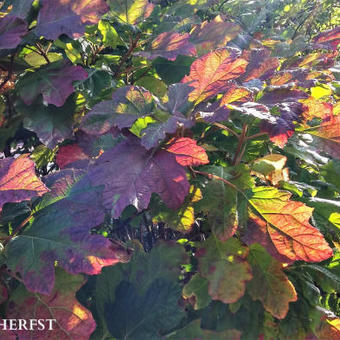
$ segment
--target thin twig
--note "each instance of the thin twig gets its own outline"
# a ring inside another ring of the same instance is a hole
[[[229,132],[229,133],[233,134],[236,138],[240,139],[241,136],[231,129],[224,125],[220,123],[216,122],[212,124],[215,125],[213,126],[219,127],[219,128]]]
[[[124,64],[130,56],[134,50],[137,46],[139,40],[141,36],[141,33],[138,33],[135,40],[131,38],[131,39],[129,48],[125,55],[123,56],[119,64],[116,72],[115,73],[115,77],[116,79],[119,78],[122,72],[122,68]]]
[[[266,132],[261,132],[257,133],[253,135],[246,137],[246,139],[247,141],[253,139],[255,139],[262,136],[268,135],[268,133]]]

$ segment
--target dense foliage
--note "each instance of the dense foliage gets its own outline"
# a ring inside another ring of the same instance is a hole
[[[1,319],[57,319],[55,330],[0,330],[0,339],[233,339],[340,339],[340,118],[338,45],[340,41],[339,12],[336,1],[281,0],[233,1],[211,0],[150,1],[146,0],[13,0],[0,3],[0,259]]]

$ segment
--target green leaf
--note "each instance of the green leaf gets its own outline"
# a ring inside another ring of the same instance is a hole
[[[139,23],[150,16],[153,10],[154,5],[147,0],[109,0],[108,2],[112,13],[122,21],[126,23],[134,25]]]
[[[239,340],[241,335],[240,331],[233,329],[223,331],[219,332],[211,330],[203,329],[200,327],[201,321],[199,320],[194,320],[183,328],[175,331],[167,336],[166,335],[166,339],[173,340],[198,340],[196,339],[203,340]]]
[[[196,204],[197,211],[201,211],[207,215],[208,222],[212,231],[220,240],[224,241],[233,236],[239,227],[245,227],[247,219],[247,213],[246,206],[241,202],[244,202],[244,197],[234,189],[217,179],[206,181],[203,190],[203,199]],[[245,165],[240,165],[236,167],[209,166],[202,169],[206,172],[213,174],[228,181],[234,185],[241,191],[254,187],[254,181],[250,174],[249,168]]]
[[[220,241],[211,235],[206,241],[200,244],[197,244],[197,250],[196,254],[198,261],[198,270],[201,276],[207,279],[209,283],[208,288],[209,294],[213,300],[219,300],[225,303],[231,303],[235,302],[245,294],[245,283],[252,278],[250,265],[243,259],[246,257],[246,248],[242,247],[240,242],[236,238],[231,238],[225,242]]]
[[[248,258],[251,265],[252,266],[253,278],[247,285],[247,289],[251,297],[255,300],[260,300],[262,303],[265,309],[278,319],[282,319],[287,315],[289,307],[289,302],[296,301],[297,297],[294,286],[288,279],[283,270],[282,264],[269,255],[267,251],[262,246],[255,244],[250,247],[250,252]]]
[[[211,301],[211,298],[208,293],[208,280],[202,277],[201,277],[197,272],[185,286],[184,285],[183,292],[183,297],[186,299],[194,300],[194,309],[196,310],[204,308],[208,306]]]
[[[114,304],[117,298],[116,289],[122,281],[128,282],[134,286],[133,290],[140,296],[145,296],[151,285],[157,280],[169,282],[176,282],[180,274],[181,265],[187,263],[188,259],[183,246],[172,242],[160,242],[152,249],[150,253],[145,253],[140,244],[136,242],[134,246],[135,251],[131,261],[127,264],[122,265],[118,264],[113,267],[107,267],[102,269],[102,274],[97,277],[95,294],[96,304],[96,309],[101,319],[104,319],[106,304]],[[178,293],[178,300],[180,297],[180,290]]]
[[[178,283],[165,280],[166,279],[157,279],[152,281],[144,294],[138,294],[138,283],[134,284],[124,280],[120,282],[115,291],[116,298],[114,303],[105,302],[105,317],[108,329],[113,337],[117,339],[135,340],[146,339],[161,339],[161,335],[166,333],[180,322],[183,316],[183,312],[178,305],[178,301],[180,294],[180,287]]]
[[[183,77],[190,72],[190,67],[195,58],[184,56],[179,55],[175,61],[170,61],[164,58],[159,57],[152,62],[158,74],[161,78],[167,85],[176,83],[180,82]]]
[[[115,49],[119,38],[118,34],[115,29],[108,21],[100,20],[98,24],[98,29],[102,35],[103,39],[102,39],[104,46],[108,46]]]

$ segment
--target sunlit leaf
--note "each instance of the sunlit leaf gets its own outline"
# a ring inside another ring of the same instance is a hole
[[[196,52],[195,48],[193,44],[189,42],[189,33],[181,34],[174,32],[165,32],[160,34],[157,38],[152,41],[150,49],[146,51],[136,52],[135,54],[152,60],[158,57],[162,57],[172,61],[176,60],[178,55],[182,55],[195,56]]]
[[[317,128],[313,129],[309,131],[315,138],[317,145],[320,150],[325,152],[329,154],[333,157],[340,159],[340,115],[335,116],[330,116],[325,119],[323,123]]]
[[[47,296],[31,293],[26,290],[23,285],[16,288],[11,297],[9,306],[5,317],[16,320],[21,319],[28,322],[26,327],[21,327],[15,331],[5,331],[9,335],[11,333],[20,337],[20,339],[47,339],[56,340],[68,337],[77,340],[87,339],[97,326],[90,312],[76,300],[75,295],[77,291],[84,283],[84,278],[80,275],[71,275],[57,268],[56,275],[56,284],[54,290]],[[43,324],[44,328],[35,326],[30,330],[29,320],[44,320]]]
[[[247,285],[247,289],[249,293],[254,300],[260,300],[267,311],[268,311],[275,317],[282,320],[287,314],[289,307],[289,302],[297,301],[297,295],[294,286],[288,279],[283,270],[282,264],[270,256],[264,248],[256,244],[251,246],[248,258],[252,268],[253,278]]]
[[[104,0],[94,0],[90,1],[82,0],[42,0],[42,7],[39,12],[37,20],[37,25],[35,30],[36,34],[55,41],[60,35],[65,34],[72,38],[79,38],[85,33],[85,25],[96,24],[99,20],[101,15],[107,12],[108,8]]]
[[[292,261],[301,260],[309,262],[319,262],[332,256],[333,252],[320,232],[309,223],[313,209],[300,202],[290,200],[290,193],[271,187],[258,187],[253,189],[249,199],[250,204],[267,224],[267,232],[271,240],[279,253],[287,257]]]
[[[124,249],[112,243],[101,235],[91,235],[90,230],[104,221],[104,211],[101,205],[101,188],[92,188],[85,182],[79,182],[82,172],[74,170],[65,170],[49,176],[47,184],[52,190],[46,194],[34,211],[31,224],[24,232],[11,240],[6,248],[6,253],[8,257],[7,265],[14,272],[19,272],[27,289],[33,292],[38,292],[47,295],[51,294],[54,284],[55,261],[71,274],[85,273],[90,274],[98,274],[103,266],[111,265],[121,261],[127,261],[128,257]]]
[[[216,95],[226,89],[230,80],[239,77],[245,70],[248,63],[245,59],[239,58],[227,49],[219,49],[205,55],[197,60],[191,65],[190,74],[184,77],[182,81],[193,87],[195,89],[189,94],[189,99],[197,104],[202,101]]]
[[[27,155],[26,156],[22,156],[16,159],[12,158],[8,158],[0,160],[0,213],[3,205],[8,202],[18,202],[31,199],[36,196],[41,196],[50,190],[42,183],[40,179],[36,176],[34,162],[29,159]]]
[[[135,121],[139,118],[149,115],[154,106],[152,94],[144,89],[139,87],[131,86],[125,86],[115,91],[112,97],[112,100],[103,101],[95,105],[92,109],[84,118],[81,124],[81,129],[87,133],[94,135],[101,135],[110,131],[113,127],[117,126],[118,128],[131,127]]]
[[[109,0],[108,2],[111,10],[119,19],[126,23],[132,24],[134,25],[139,23],[148,18],[151,14],[153,10],[154,5],[147,0]]]

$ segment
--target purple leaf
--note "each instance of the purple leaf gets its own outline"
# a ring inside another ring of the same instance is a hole
[[[187,111],[191,105],[191,104],[188,100],[189,94],[192,92],[193,88],[186,84],[178,83],[177,84],[173,84],[169,86],[168,97],[169,99],[166,105],[166,106],[170,113],[174,114],[175,115],[179,113],[186,114]]]
[[[190,36],[188,33],[182,34],[175,32],[165,32],[160,34],[157,38],[152,41],[151,47],[148,51],[144,51],[136,52],[135,55],[144,57],[148,59],[154,59],[158,57],[162,57],[172,61],[176,60],[178,55],[182,55],[195,56],[196,52],[195,46],[188,41]]]
[[[209,123],[219,122],[226,121],[228,118],[230,113],[230,109],[228,107],[224,106],[220,106],[220,102],[216,102],[212,103],[202,103],[198,104],[194,112],[195,114],[199,114],[202,118],[204,120]]]
[[[142,130],[141,145],[148,149],[148,150],[154,147],[158,146],[159,142],[165,139],[167,134],[174,134],[179,127],[185,128],[189,128],[193,126],[194,122],[188,119],[179,113],[176,114],[178,115],[170,116],[168,120],[162,123],[157,123],[148,125],[148,127]]]
[[[57,107],[53,105],[44,106],[39,100],[34,101],[32,105],[28,106],[23,103],[22,101],[18,100],[15,107],[17,111],[23,115],[24,119],[23,123],[25,128],[36,133],[42,143],[48,147],[53,149],[57,144],[72,136],[73,130],[73,116],[76,108],[74,95],[71,95],[62,107]]]
[[[64,104],[68,96],[74,92],[73,82],[77,80],[83,80],[87,78],[87,72],[80,66],[75,66],[63,61],[61,62],[56,62],[42,67],[37,71],[33,73],[27,73],[20,81],[17,88],[22,99],[27,105],[31,105],[38,95],[42,94],[44,101],[59,107]]]
[[[152,94],[148,91],[140,87],[134,86],[125,86],[115,91],[112,97],[112,100],[103,101],[93,107],[91,111],[85,116],[81,124],[80,128],[87,133],[98,136],[107,133],[113,127],[124,128],[132,126],[135,121],[139,118],[146,116],[150,114],[154,105]]]
[[[39,12],[37,20],[36,33],[38,35],[53,40],[57,39],[61,34],[65,34],[72,38],[79,38],[84,34],[86,25],[95,24],[99,21],[101,15],[105,14],[108,10],[108,7],[104,0],[93,0],[89,1],[85,0],[42,0],[42,7]]]
[[[260,98],[259,102],[262,104],[267,105],[270,107],[274,106],[278,103],[287,102],[296,102],[300,99],[304,99],[308,98],[308,94],[304,92],[299,90],[281,89],[276,89],[267,92]]]
[[[263,81],[273,76],[274,73],[280,64],[279,60],[276,58],[270,57],[270,51],[265,49],[253,49],[249,51],[246,50],[242,55],[243,58],[249,62],[246,69],[245,74],[241,75],[239,80],[243,82],[248,82],[254,79],[259,79]]]
[[[19,45],[21,41],[23,36],[27,35],[27,26],[26,22],[22,19],[16,16],[7,15],[0,20],[0,49],[10,49],[15,48]]]
[[[224,22],[224,18],[218,14],[211,22],[205,21],[200,25],[195,26],[190,33],[190,41],[196,46],[197,52],[201,55],[209,52],[220,47],[224,47],[227,43],[233,39],[239,34],[241,30],[240,26],[234,23],[230,22]]]
[[[19,272],[27,289],[33,292],[37,292],[48,295],[52,292],[54,281],[55,262],[71,274],[85,273],[90,274],[98,274],[103,266],[111,265],[128,259],[126,252],[100,235],[91,235],[90,230],[104,221],[104,210],[101,204],[101,188],[95,188],[88,185],[87,181],[78,181],[83,172],[66,169],[48,177],[47,185],[51,188],[51,192],[44,196],[35,209],[30,227],[21,234],[11,239],[6,249],[8,257],[7,265],[14,272]]]
[[[147,209],[152,193],[158,193],[166,204],[171,208],[176,209],[181,205],[189,191],[189,185],[186,175],[185,169],[177,163],[174,155],[164,150],[160,150],[156,152],[148,151],[141,146],[138,138],[130,137],[111,150],[106,152],[89,168],[88,175],[88,180],[95,186],[104,185],[103,197],[103,201],[106,208],[111,209],[113,217],[119,217],[124,208],[129,205],[134,205],[138,210]]]

